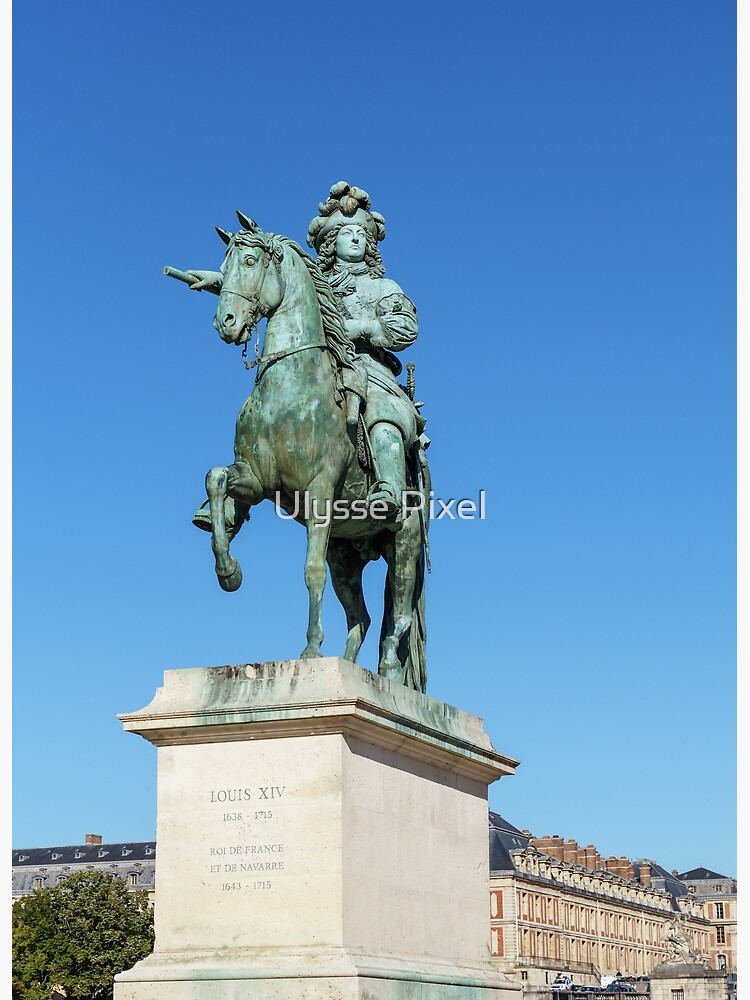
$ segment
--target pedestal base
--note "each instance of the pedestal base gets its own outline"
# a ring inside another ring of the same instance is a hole
[[[726,990],[724,974],[716,970],[711,969],[700,963],[683,964],[666,962],[656,967],[650,974],[650,986],[651,1000],[672,1000],[677,993],[681,993],[682,1000],[725,1000]]]
[[[265,960],[250,955],[244,968],[235,956],[230,962],[220,955],[169,955],[147,957],[132,970],[117,977],[115,988],[115,1000],[244,1000],[251,996],[255,1000],[520,1000],[521,986],[485,969],[468,969],[415,962],[405,964],[361,956],[358,962],[350,956],[298,956],[294,959],[270,954]]]
[[[487,785],[514,770],[517,762],[494,751],[480,720],[340,659],[323,659],[168,672],[152,703],[141,711],[120,716],[125,728],[153,742],[158,748],[157,853],[154,954],[116,978],[114,1000],[228,1000],[251,995],[257,1000],[316,1000],[481,1000],[510,1000],[521,987],[494,971],[490,965]]]

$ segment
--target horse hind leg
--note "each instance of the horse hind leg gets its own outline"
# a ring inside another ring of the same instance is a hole
[[[236,463],[228,467],[216,467],[210,470],[206,477],[206,484],[211,522],[212,548],[215,558],[215,569],[218,581],[222,589],[228,592],[236,591],[242,583],[241,565],[229,554],[229,545],[248,516],[250,504],[261,500],[262,492],[261,485],[247,465]]]
[[[328,549],[327,558],[334,590],[345,612],[348,632],[343,658],[355,664],[371,622],[365,603],[362,585],[362,574],[364,566],[369,559],[361,555],[351,542],[339,539],[330,539]]]
[[[385,591],[383,624],[381,630],[379,672],[381,676],[421,691],[425,690],[424,639],[424,587],[421,540],[412,523],[405,523],[403,529],[388,547],[386,554],[388,569]],[[412,636],[412,629],[418,629],[421,634]]]

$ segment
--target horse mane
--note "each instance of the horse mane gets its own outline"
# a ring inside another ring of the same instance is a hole
[[[309,255],[296,243],[287,237],[277,235],[276,239],[295,252],[300,258],[309,272],[315,289],[321,316],[326,343],[337,368],[353,368],[354,351],[353,346],[345,331],[344,322],[336,299],[326,279],[320,271],[317,261]]]

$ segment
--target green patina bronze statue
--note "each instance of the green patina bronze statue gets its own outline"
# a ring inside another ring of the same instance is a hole
[[[355,663],[370,622],[362,590],[362,570],[369,561],[384,558],[387,568],[378,673],[422,692],[426,685],[425,575],[430,484],[423,419],[414,400],[413,365],[405,387],[396,380],[403,368],[393,352],[410,346],[417,337],[416,309],[397,284],[386,277],[377,245],[385,236],[384,219],[371,211],[368,193],[339,181],[309,226],[308,243],[319,253],[316,261],[290,239],[264,231],[250,218],[237,212],[242,229],[235,233],[217,229],[227,248],[221,271],[164,269],[196,290],[209,290],[220,297],[213,323],[224,342],[247,346],[260,319],[267,318],[262,351],[246,367],[257,369],[255,386],[237,418],[233,464],[211,469],[206,476],[208,500],[194,517],[194,524],[211,532],[217,578],[224,591],[237,591],[243,577],[228,548],[255,504],[271,499],[283,515],[307,527],[305,579],[309,595],[307,642],[301,658],[321,657],[323,593],[328,563],[334,588],[346,614],[348,631],[344,657]]]

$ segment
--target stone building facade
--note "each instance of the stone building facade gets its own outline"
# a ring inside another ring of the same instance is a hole
[[[12,850],[12,897],[13,901],[38,889],[52,887],[74,872],[87,869],[91,870],[106,871],[121,878],[131,890],[148,890],[152,903],[155,890],[156,841],[128,843],[103,844],[101,835],[87,834],[84,844],[61,847]]]
[[[679,874],[675,873],[680,881],[686,885],[688,892],[700,905],[704,916],[711,924],[708,947],[706,952],[710,968],[735,974],[737,970],[737,885],[736,880],[704,868],[698,868]]]
[[[681,916],[695,949],[707,954],[711,930],[702,908],[678,879],[648,860],[630,861],[626,858],[602,858],[591,844],[585,848],[557,837],[536,838],[527,831],[519,831],[496,813],[490,813],[490,915],[491,951],[497,967],[525,984],[528,995],[547,990],[559,972],[569,972],[577,985],[601,986],[602,977],[624,976],[644,979],[666,958],[665,934],[676,914]]]
[[[705,955],[710,968],[733,974],[736,970],[737,881],[702,868],[683,873],[669,872],[647,859],[603,858],[591,844],[585,847],[558,837],[535,838],[528,830],[518,830],[494,812],[489,813],[490,899],[490,938],[493,961],[499,969],[524,983],[527,997],[548,992],[558,972],[570,972],[576,984],[599,986],[605,976],[645,977],[666,958],[665,934],[677,914],[681,918],[695,950]],[[156,883],[156,841],[103,844],[101,836],[89,834],[82,845],[12,851],[12,901],[41,888],[53,886],[72,872],[84,869],[106,871],[123,879],[130,889],[147,889],[153,902]]]

